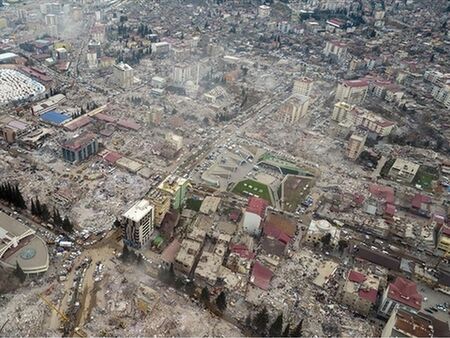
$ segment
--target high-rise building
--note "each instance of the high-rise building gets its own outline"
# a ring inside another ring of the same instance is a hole
[[[172,207],[177,210],[179,210],[183,203],[186,196],[187,188],[188,184],[188,180],[177,176],[169,175],[157,188],[168,193],[171,197],[172,203]]]
[[[128,65],[129,64],[120,63],[115,65],[114,66],[114,76],[119,86],[123,88],[128,88],[132,86],[134,82],[134,72],[133,68]]]
[[[295,80],[294,81],[293,89],[292,90],[292,94],[296,95],[300,95],[304,96],[309,97],[313,86],[313,80],[306,77],[302,77]]]
[[[148,200],[140,200],[133,205],[129,210],[122,215],[121,221],[123,240],[125,244],[137,248],[141,248],[149,242],[153,230],[154,218],[154,209]]]
[[[66,142],[62,146],[62,151],[64,160],[71,163],[77,163],[85,160],[98,152],[98,145],[96,135],[92,133],[84,133]]]
[[[335,97],[336,101],[343,101],[351,104],[354,103],[360,103],[364,101],[368,91],[369,83],[366,79],[360,79],[358,80],[345,80],[338,84]]]
[[[348,48],[346,44],[340,41],[332,40],[334,41],[327,41],[325,46],[324,53],[327,56],[332,56],[340,60],[344,59],[347,55]]]
[[[359,156],[364,148],[365,140],[366,142],[367,135],[356,134],[352,134],[348,142],[347,150],[347,154],[348,158],[352,160],[356,160]]]
[[[307,115],[309,106],[309,98],[305,96],[299,95],[293,95],[284,102],[279,109],[279,112],[283,121],[286,123],[294,123],[305,117]]]
[[[331,119],[337,122],[341,122],[347,120],[350,115],[351,110],[355,107],[345,102],[337,102],[334,106]]]
[[[166,192],[159,189],[153,189],[146,195],[146,199],[150,201],[154,208],[154,225],[158,228],[161,224],[163,219],[167,212],[169,212],[171,204],[171,196]]]

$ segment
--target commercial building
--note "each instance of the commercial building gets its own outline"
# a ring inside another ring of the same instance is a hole
[[[129,210],[122,215],[121,221],[123,240],[125,244],[136,248],[141,248],[147,244],[153,231],[154,219],[154,209],[148,200],[140,200],[133,205]]]
[[[152,189],[147,195],[146,197],[153,206],[154,208],[154,222],[155,226],[159,227],[163,220],[165,215],[169,212],[171,203],[171,196],[166,192],[159,189]]]
[[[294,95],[289,98],[283,103],[279,109],[279,112],[284,123],[295,123],[306,116],[308,112],[309,102],[309,98],[305,96],[299,95]]]
[[[49,258],[48,249],[45,242],[35,234],[35,230],[32,229],[19,222],[15,219],[0,211],[0,264],[5,267],[10,268],[15,268],[17,263],[26,274],[30,274],[41,273],[47,271],[49,266]]]
[[[86,132],[66,142],[62,146],[62,152],[64,160],[71,163],[77,163],[85,160],[98,152],[98,144],[96,135],[92,133]]]
[[[170,52],[171,46],[168,42],[156,42],[158,43],[153,43],[151,46],[152,50],[152,54],[159,55],[161,55],[166,54]]]
[[[128,88],[132,86],[134,82],[134,71],[132,67],[127,64],[121,63],[114,65],[113,74],[116,81],[119,86],[123,88]]]
[[[422,295],[417,291],[417,287],[415,283],[402,277],[397,277],[395,281],[389,285],[383,293],[379,309],[378,310],[378,314],[383,317],[388,318],[391,314],[393,312],[394,308],[398,306],[402,308],[405,308],[411,311],[416,312],[421,309],[422,301]]]
[[[169,175],[164,181],[159,184],[158,189],[167,192],[171,197],[172,203],[172,207],[177,210],[181,208],[186,196],[187,189],[189,182],[188,180],[174,175]]]
[[[338,84],[336,91],[335,100],[338,101],[343,101],[351,104],[356,103],[360,103],[364,101],[366,97],[368,90],[369,86],[369,82],[365,79],[360,79],[356,80],[345,80]]]
[[[389,176],[393,179],[404,182],[408,183],[412,182],[420,166],[420,165],[401,159],[396,159],[396,160],[389,171]]]
[[[243,217],[243,227],[244,231],[251,235],[259,235],[261,231],[261,222],[265,215],[266,209],[268,205],[267,201],[263,199],[255,197],[250,197],[248,203],[246,210]]]
[[[294,82],[292,92],[293,95],[300,95],[304,96],[309,97],[314,83],[313,80],[306,77],[302,77],[302,78],[295,79]]]
[[[364,316],[367,316],[375,303],[377,299],[378,288],[380,283],[379,277],[372,274],[367,274],[360,271],[352,270],[349,272],[341,293],[341,302],[346,305],[352,310]]]
[[[351,136],[348,142],[347,149],[347,154],[348,158],[352,160],[356,160],[364,149],[364,145],[367,137],[367,135],[363,134],[356,134],[356,133],[352,135]]]

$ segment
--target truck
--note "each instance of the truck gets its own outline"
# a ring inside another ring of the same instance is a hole
[[[57,244],[61,247],[67,248],[71,248],[73,246],[73,242],[67,241],[61,241]]]

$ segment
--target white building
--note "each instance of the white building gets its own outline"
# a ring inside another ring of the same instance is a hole
[[[292,94],[296,95],[300,95],[304,96],[309,97],[313,86],[313,82],[311,79],[304,77],[294,80],[294,86],[293,84]]]
[[[312,220],[309,226],[306,236],[306,242],[314,244],[315,243],[319,244],[324,236],[329,233],[331,235],[331,239],[330,244],[336,246],[339,240],[340,234],[340,230],[336,227],[326,220]]]
[[[124,243],[133,247],[141,248],[147,244],[153,231],[154,223],[154,207],[146,200],[140,200],[122,215],[122,231]]]
[[[271,10],[270,6],[264,5],[260,5],[258,8],[258,15],[260,18],[264,18],[270,16]]]
[[[116,80],[119,86],[123,88],[128,88],[132,86],[134,82],[134,71],[132,67],[127,64],[121,63],[114,65],[113,73]]]
[[[244,231],[251,235],[256,236],[260,234],[261,230],[261,222],[265,216],[265,212],[268,205],[267,201],[261,198],[251,197],[249,200],[248,205],[244,213],[243,218],[243,227]]]

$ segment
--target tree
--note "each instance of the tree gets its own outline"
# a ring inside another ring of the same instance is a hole
[[[226,296],[224,292],[222,291],[216,299],[216,304],[219,310],[222,312],[226,309],[227,306],[226,301]]]
[[[272,337],[281,337],[283,325],[283,313],[279,314],[275,321],[272,324],[269,329],[269,336]]]
[[[266,307],[263,307],[260,312],[259,311],[253,320],[253,326],[255,327],[256,333],[256,334],[260,336],[264,336],[266,335],[267,323],[269,319],[267,309]]]
[[[16,268],[14,272],[14,274],[19,280],[22,284],[25,281],[26,277],[26,275],[22,269],[17,261],[16,262]]]
[[[210,296],[208,288],[205,286],[202,290],[200,298],[201,302],[206,305],[207,304],[210,302]]]
[[[42,207],[40,216],[43,221],[46,222],[50,219],[50,213],[46,204],[43,204]]]
[[[15,193],[14,191],[16,203],[15,206],[21,209],[22,209],[26,208],[26,204],[24,199],[19,188],[18,184],[16,184],[15,187]]]
[[[338,241],[338,249],[341,254],[342,254],[344,250],[348,247],[348,242],[346,240],[342,239]]]
[[[42,207],[40,202],[37,196],[36,198],[35,206],[36,208],[36,215],[40,217],[42,214]]]
[[[288,323],[285,328],[283,332],[282,337],[289,337],[290,331],[290,323]]]
[[[65,231],[70,232],[74,231],[73,230],[73,226],[71,222],[70,221],[67,216],[66,216],[63,221],[62,223],[62,227]]]
[[[296,326],[292,332],[291,331],[290,337],[302,337],[302,331],[303,319],[301,319],[297,326]]]
[[[116,228],[120,228],[121,226],[121,224],[119,220],[117,219],[116,219],[113,224],[114,227]]]
[[[121,259],[125,262],[129,260],[130,256],[130,251],[127,245],[125,243],[122,251]]]
[[[32,198],[31,200],[31,213],[32,215],[36,215],[37,213],[35,204]]]
[[[328,247],[330,246],[331,238],[331,233],[328,233],[324,235],[321,239],[321,241],[324,247]]]
[[[63,225],[63,220],[59,212],[55,207],[53,210],[53,214],[52,218],[53,220],[53,224],[58,227],[62,227]]]

